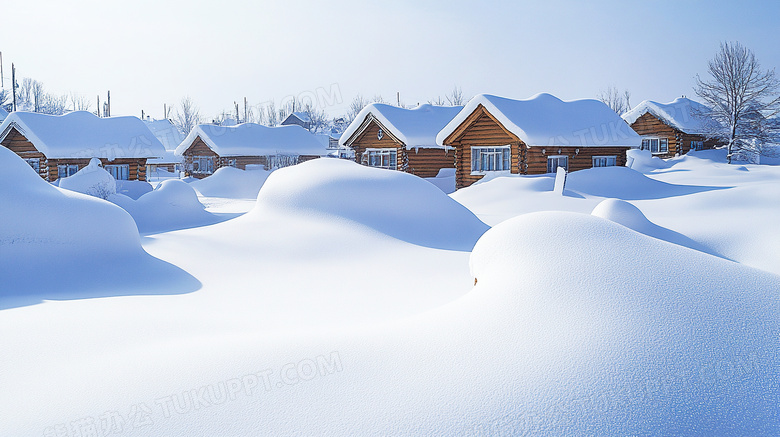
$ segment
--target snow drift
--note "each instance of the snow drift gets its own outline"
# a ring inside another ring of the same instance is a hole
[[[0,146],[0,205],[0,266],[0,282],[3,290],[0,294],[0,307],[14,306],[38,302],[42,298],[70,298],[149,292],[139,289],[139,277],[163,277],[162,284],[170,287],[166,293],[193,289],[194,280],[177,268],[150,256],[141,248],[139,236],[133,219],[119,207],[94,197],[55,187],[41,179],[29,165],[8,149]],[[114,182],[110,175],[98,167],[85,172],[79,177],[72,176],[81,188],[88,188],[94,180]],[[90,274],[99,271],[100,275]]]
[[[690,185],[676,185],[663,182],[650,178],[635,170],[624,167],[604,167],[581,170],[572,172],[568,175],[566,189],[583,194],[608,198],[616,198],[624,200],[658,199],[685,195],[720,189],[719,187],[698,186]]]
[[[203,179],[191,182],[191,186],[204,196],[213,197],[236,198],[255,198],[271,172],[264,170],[242,170],[232,167],[221,167],[211,175]]]
[[[679,233],[657,225],[648,220],[639,208],[628,202],[617,199],[605,199],[596,206],[592,212],[593,216],[600,217],[615,222],[633,230],[652,237],[672,243],[717,256],[721,256],[712,250],[693,240]]]
[[[487,228],[474,214],[450,198],[434,185],[418,177],[401,172],[371,168],[350,161],[331,159],[319,159],[278,170],[270,176],[258,195],[256,208],[248,214],[262,214],[267,210],[282,210],[308,215],[325,215],[353,221],[398,239],[422,246],[456,250],[470,250],[474,243]]]
[[[69,177],[60,178],[58,187],[105,199],[112,195],[116,194],[117,189],[116,182],[113,176],[102,168],[100,160],[96,158],[92,158],[88,165]]]
[[[119,195],[111,196],[108,200],[120,206],[131,214],[141,234],[156,233],[217,223],[221,219],[206,211],[200,202],[194,189],[185,182],[175,179],[171,179],[161,182],[156,189],[145,194],[135,200],[127,196]]]

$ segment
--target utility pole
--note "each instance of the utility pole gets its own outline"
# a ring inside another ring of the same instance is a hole
[[[397,105],[398,107],[402,106],[400,104],[400,92],[397,92]]]
[[[4,88],[4,80],[3,76],[4,76],[3,72],[2,53],[1,51],[0,54],[0,88]]]
[[[236,123],[239,124],[239,108],[238,104],[234,101],[235,108],[236,114]]]
[[[248,98],[244,97],[244,122],[247,122],[248,115],[247,108],[247,99]]]
[[[100,98],[98,94],[97,99],[97,116],[100,117],[101,117],[100,108]]]
[[[141,120],[145,120],[144,110],[142,108],[141,113]]]
[[[105,112],[104,110],[104,114],[106,117],[110,117],[111,113],[110,106],[111,102],[110,91],[109,89],[107,92],[107,107]]]
[[[164,118],[167,119],[168,119],[167,103],[166,105],[164,102]]]
[[[17,109],[16,88],[17,86],[15,78],[15,66],[12,62],[12,84],[13,104],[13,111],[16,111]]]

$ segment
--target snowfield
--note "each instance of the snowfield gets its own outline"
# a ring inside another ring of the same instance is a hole
[[[563,195],[553,193],[554,176],[496,177],[448,195],[431,182],[401,172],[373,169],[337,159],[319,159],[262,175],[231,169],[190,184],[172,179],[123,206],[46,184],[17,156],[0,147],[0,285],[0,388],[0,431],[12,436],[128,435],[780,435],[780,166],[726,165],[723,150],[698,152],[665,161],[632,151],[631,168],[601,168],[570,173]]]

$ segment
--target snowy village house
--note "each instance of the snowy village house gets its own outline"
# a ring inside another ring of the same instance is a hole
[[[549,94],[540,94],[528,100],[515,100],[489,95],[478,95],[471,99],[459,114],[437,134],[437,143],[455,148],[456,164],[456,187],[460,188],[468,186],[488,175],[507,174],[541,174],[555,172],[559,166],[571,171],[596,167],[625,165],[627,149],[639,147],[641,138],[613,111],[604,103],[594,100],[563,101]]]
[[[183,157],[186,174],[199,178],[213,174],[220,167],[230,166],[245,170],[254,166],[266,169],[280,168],[324,156],[327,150],[313,135],[298,125],[270,127],[252,123],[245,123],[240,125],[227,127],[214,125],[197,125],[176,149],[175,155]]]
[[[454,168],[454,154],[450,147],[436,144],[436,134],[444,126],[460,111],[461,107],[445,107],[423,104],[411,110],[385,104],[374,103],[365,106],[341,136],[340,145],[354,149],[356,161],[368,166],[403,171],[422,177],[435,177],[441,168]]]
[[[663,104],[647,100],[642,102],[634,108],[621,116],[642,138],[642,149],[650,150],[652,154],[664,158],[668,158],[694,150],[708,149],[717,145],[717,141],[705,138],[709,123],[715,122],[702,116],[709,110],[706,106],[681,96],[670,103]]]
[[[165,151],[161,143],[139,118],[131,116],[100,118],[89,112],[79,111],[57,116],[37,113],[16,111],[10,114],[0,126],[0,144],[18,154],[44,179],[51,182],[74,174],[88,164],[91,158],[99,158],[103,167],[118,180],[146,180],[146,167],[148,159],[162,157]]]

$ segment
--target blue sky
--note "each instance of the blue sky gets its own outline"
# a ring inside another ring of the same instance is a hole
[[[10,63],[16,63],[18,75],[40,79],[49,91],[62,94],[73,92],[93,98],[111,89],[114,115],[140,115],[141,110],[160,118],[164,103],[175,104],[185,95],[191,96],[206,117],[212,116],[246,97],[252,105],[320,92],[326,110],[331,116],[343,113],[355,94],[378,95],[395,102],[397,91],[406,105],[426,101],[460,86],[466,96],[487,92],[522,99],[544,91],[566,99],[594,97],[608,85],[631,91],[633,105],[644,99],[669,101],[681,95],[693,96],[694,75],[706,73],[706,64],[723,40],[738,41],[754,51],[764,67],[780,67],[780,2],[766,1],[604,1],[484,2],[462,1],[412,1],[376,2],[358,1],[232,2],[230,7],[214,1],[57,1],[27,0],[4,4],[3,37],[0,41],[5,77],[10,77]]]

